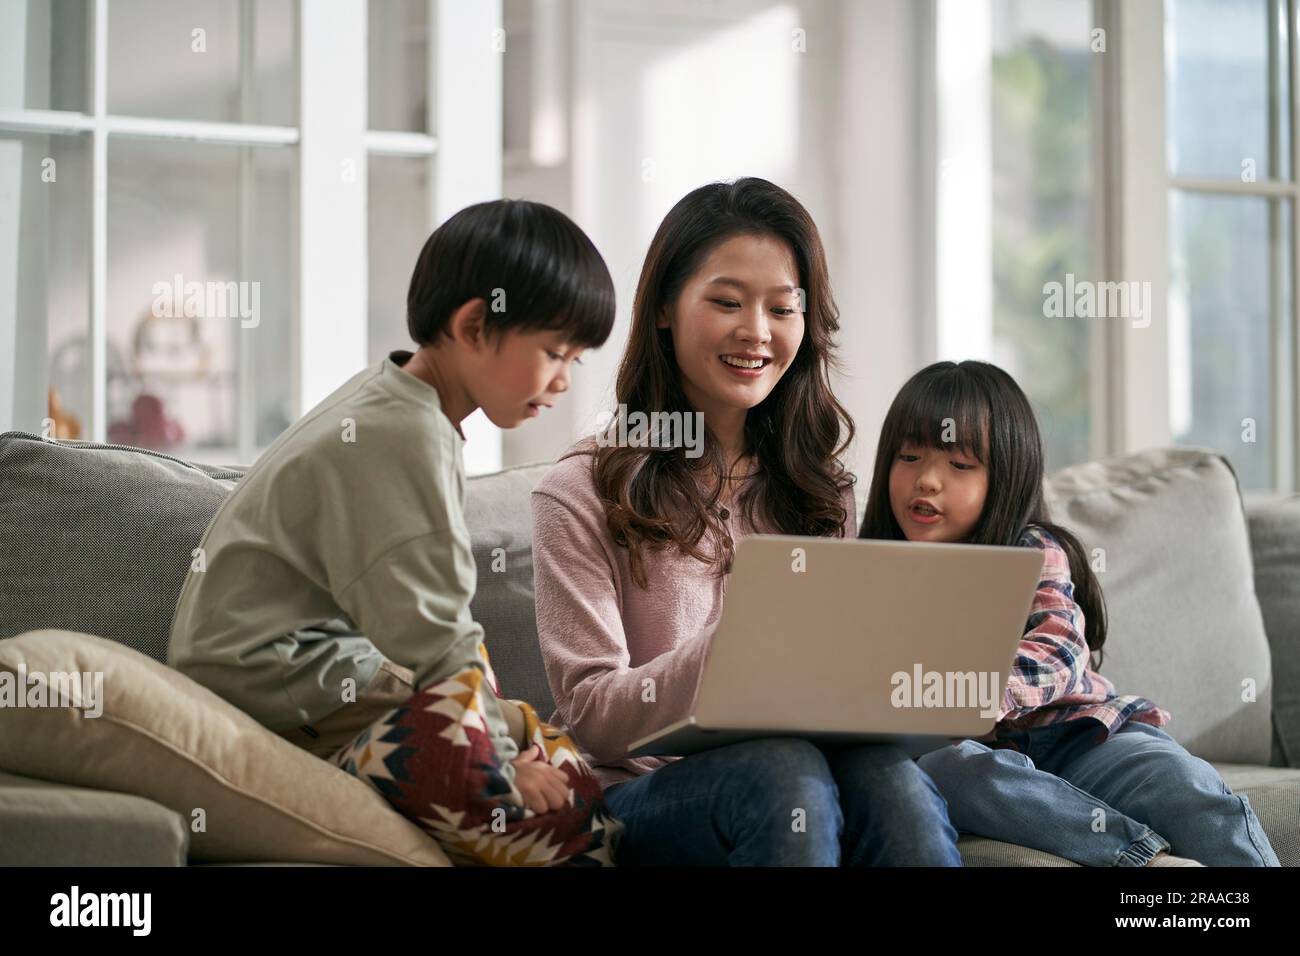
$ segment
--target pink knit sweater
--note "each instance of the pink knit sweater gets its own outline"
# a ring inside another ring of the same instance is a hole
[[[632,579],[627,552],[612,541],[591,473],[590,442],[571,448],[532,491],[534,530],[533,550],[538,633],[548,679],[557,708],[550,722],[569,731],[604,788],[654,770],[677,757],[622,759],[630,742],[689,715],[694,703],[708,646],[721,614],[727,581],[706,565],[671,548],[643,552],[649,589],[641,589]],[[775,533],[776,528],[749,525],[735,508],[725,521],[736,541],[748,533]],[[846,537],[856,535],[854,496],[852,487],[845,490]]]

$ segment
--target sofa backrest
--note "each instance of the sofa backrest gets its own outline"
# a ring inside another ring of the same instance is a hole
[[[477,566],[477,591],[470,610],[484,628],[485,641],[504,696],[529,701],[544,720],[551,718],[554,706],[540,651],[535,614],[532,550],[531,491],[550,467],[549,463],[514,467],[494,474],[468,478],[466,496],[466,521]]]
[[[242,473],[238,470],[198,465],[155,452],[123,446],[48,440],[23,432],[0,433],[0,587],[0,638],[36,629],[65,629],[95,634],[117,641],[165,663],[172,613],[195,549],[210,519]]]
[[[1174,714],[1168,731],[1195,753],[1210,760],[1268,763],[1270,754],[1270,711],[1275,694],[1268,643],[1254,587],[1250,546],[1235,477],[1222,456],[1199,449],[1166,449],[1068,468],[1048,480],[1054,519],[1071,528],[1106,562],[1099,574],[1110,609],[1111,632],[1102,671],[1122,692],[1146,695]],[[242,470],[200,465],[138,449],[49,440],[11,431],[0,436],[0,638],[44,627],[98,633],[164,661],[171,616],[194,547]],[[545,719],[554,708],[537,641],[533,593],[531,490],[549,466],[531,465],[468,479],[466,516],[478,569],[478,591],[471,610],[481,623],[503,695],[530,701]],[[1300,507],[1256,521],[1259,546],[1267,549],[1267,593],[1275,608],[1269,627],[1290,636],[1297,628],[1300,541]],[[1300,673],[1294,673],[1278,699],[1280,734],[1300,756]],[[1243,699],[1246,680],[1253,681],[1254,702]],[[1292,652],[1283,665],[1300,672]]]
[[[1267,764],[1271,754],[1272,675],[1269,646],[1254,588],[1249,533],[1235,474],[1224,456],[1204,449],[1169,448],[1073,466],[1050,476],[1047,493],[1054,520],[1075,532],[1091,555],[1109,607],[1109,630],[1101,672],[1115,684],[1118,693],[1143,695],[1170,712],[1173,720],[1164,729],[1189,750],[1207,760]]]
[[[245,469],[209,466],[134,447],[43,439],[25,432],[0,433],[0,638],[44,628],[73,630],[112,638],[165,664],[172,614],[192,557],[210,520]],[[478,569],[478,591],[471,610],[483,626],[494,669],[506,696],[530,701],[545,719],[554,710],[538,646],[533,599],[530,490],[548,468],[544,463],[468,479],[466,516]]]

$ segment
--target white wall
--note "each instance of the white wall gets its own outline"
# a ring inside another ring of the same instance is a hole
[[[501,0],[479,0],[471,4],[458,0],[433,0],[435,12],[431,62],[436,73],[430,125],[436,132],[439,144],[431,199],[433,221],[437,226],[467,205],[502,197],[502,116],[501,105],[503,57],[495,39],[502,22]],[[497,471],[502,465],[502,433],[480,409],[466,419],[462,426],[465,435],[464,462],[469,475]]]
[[[837,395],[855,419],[859,434],[847,463],[859,476],[858,507],[863,508],[880,426],[898,387],[925,361],[923,327],[934,304],[921,294],[927,280],[922,260],[933,233],[922,220],[922,195],[932,168],[921,162],[920,125],[924,117],[922,63],[918,58],[918,5],[911,0],[843,0],[838,4],[840,57],[835,104],[837,138],[832,145],[837,159],[833,186],[835,197],[834,233],[827,236],[832,277],[841,311],[841,351],[847,374],[836,386]]]

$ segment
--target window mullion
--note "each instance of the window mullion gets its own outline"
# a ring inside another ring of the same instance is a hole
[[[236,418],[236,443],[239,463],[251,463],[255,457],[256,441],[254,406],[254,369],[253,330],[243,328],[241,323],[231,325],[230,334],[236,336],[237,373]],[[238,274],[240,281],[250,281],[253,269],[252,249],[254,212],[254,155],[252,147],[246,145],[239,148],[238,187]],[[239,67],[240,123],[246,123],[255,120],[255,41],[253,0],[241,0],[239,15]]]
[[[1280,5],[1284,6],[1287,0],[1269,0],[1268,75],[1268,178],[1281,179],[1281,106],[1278,96],[1282,54],[1277,13]],[[1281,211],[1283,200],[1273,197],[1267,200],[1269,257],[1268,320],[1270,343],[1282,342],[1283,271],[1286,265],[1280,254],[1283,237],[1281,233]],[[1273,489],[1280,489],[1284,442],[1281,400],[1281,391],[1287,357],[1275,348],[1270,350],[1271,359],[1267,370],[1270,455],[1269,460],[1270,484]]]
[[[107,199],[108,179],[106,109],[107,89],[108,15],[108,0],[93,0],[93,19],[91,89],[92,113],[94,124],[92,130],[92,181],[90,315],[90,344],[91,348],[90,377],[90,437],[96,442],[105,442],[107,435]]]
[[[1290,373],[1291,393],[1290,397],[1291,491],[1300,490],[1300,283],[1300,203],[1292,198],[1290,225],[1291,260],[1289,264],[1291,297]],[[1297,32],[1297,17],[1296,0],[1284,0],[1286,12],[1288,58],[1290,73],[1288,88],[1289,100],[1285,107],[1289,110],[1289,173],[1293,187],[1300,183],[1300,96],[1297,85],[1300,81],[1300,38]]]
[[[1117,115],[1113,118],[1118,139],[1115,178],[1121,220],[1116,225],[1118,273],[1113,280],[1151,282],[1150,314],[1141,328],[1127,323],[1112,330],[1118,358],[1116,388],[1119,394],[1118,451],[1125,452],[1171,445],[1168,322],[1168,192],[1170,183],[1166,161],[1164,14],[1163,3],[1119,2],[1112,5],[1114,16],[1106,57],[1117,59],[1111,65],[1118,77]]]
[[[1092,245],[1093,251],[1092,270],[1095,278],[1106,280],[1118,279],[1121,268],[1119,252],[1123,212],[1119,178],[1120,160],[1119,126],[1120,94],[1119,77],[1114,57],[1103,55],[1092,72],[1092,124],[1095,178],[1092,191],[1093,229]],[[1094,457],[1116,455],[1122,451],[1123,393],[1118,334],[1111,322],[1092,323],[1090,384],[1091,444]],[[1094,22],[1108,35],[1114,35],[1114,0],[1093,0]]]

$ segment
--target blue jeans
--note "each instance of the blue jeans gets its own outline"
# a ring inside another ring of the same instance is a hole
[[[1042,850],[1086,866],[1145,866],[1160,849],[1209,866],[1279,866],[1279,862],[1246,797],[1232,794],[1210,764],[1191,755],[1160,728],[1131,720],[1108,738],[1105,726],[1089,717],[1023,731],[998,732],[999,749],[969,740],[924,755],[917,761],[947,800],[952,823],[961,831]]]
[[[803,739],[782,737],[752,740],[690,755],[631,781],[616,784],[603,791],[608,809],[627,826],[615,860],[618,865],[771,866],[956,866],[961,866],[955,834],[939,791],[903,750],[888,745],[816,745]]]

